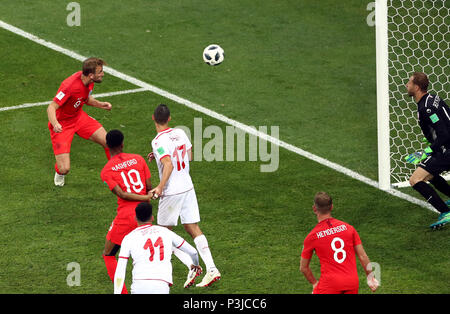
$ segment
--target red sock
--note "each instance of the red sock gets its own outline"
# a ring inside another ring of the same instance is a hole
[[[112,281],[114,282],[114,277],[117,265],[117,261],[115,257],[116,256],[107,256],[103,255],[103,257],[107,270],[109,276]],[[127,287],[126,289],[125,283],[122,290],[122,294],[128,294]]]
[[[55,170],[60,176],[61,174],[57,166],[57,163],[55,163]]]
[[[111,156],[110,157],[110,152],[109,148],[105,147],[107,148],[104,148],[107,159],[110,160]]]

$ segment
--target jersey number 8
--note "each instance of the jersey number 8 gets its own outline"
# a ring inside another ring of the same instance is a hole
[[[344,242],[341,238],[337,237],[336,237],[332,240],[331,245],[331,247],[334,252],[334,253],[333,257],[336,262],[340,264],[345,261],[346,257],[346,252],[344,249]],[[339,242],[339,246],[337,249],[336,245],[336,242]],[[341,258],[339,258],[339,253],[343,254]]]

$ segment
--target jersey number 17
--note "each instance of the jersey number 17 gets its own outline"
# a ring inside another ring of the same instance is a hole
[[[183,145],[176,147],[175,151],[173,152],[172,157],[176,160],[177,164],[177,171],[181,171],[180,170],[185,168],[186,164],[185,165],[184,159],[187,153],[186,146],[184,143]]]

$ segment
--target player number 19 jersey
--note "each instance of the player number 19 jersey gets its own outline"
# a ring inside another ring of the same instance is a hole
[[[113,190],[117,185],[125,192],[142,195],[147,195],[147,189],[146,182],[151,176],[150,171],[145,160],[142,156],[135,154],[123,153],[123,152],[112,157],[103,168],[101,172],[101,179],[107,184],[109,189]],[[118,217],[128,219],[130,215],[134,218],[135,208],[139,202],[126,200],[119,197],[117,197],[118,211]]]

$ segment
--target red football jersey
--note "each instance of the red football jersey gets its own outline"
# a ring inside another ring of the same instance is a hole
[[[329,218],[318,223],[305,239],[301,256],[306,259],[311,259],[314,250],[319,258],[321,269],[321,275],[319,280],[319,284],[322,288],[327,287],[332,287],[338,290],[343,290],[352,289],[359,284],[354,246],[361,244],[360,238],[354,227],[342,221],[333,218]]]
[[[78,117],[81,111],[84,104],[88,101],[88,98],[91,94],[95,83],[92,83],[87,86],[82,82],[81,78],[82,72],[80,71],[75,73],[63,81],[60,86],[55,97],[54,96],[53,101],[57,103],[59,107],[56,111],[56,116],[58,121],[72,119]]]
[[[112,157],[104,167],[101,172],[101,178],[108,186],[111,191],[117,184],[125,192],[143,195],[147,194],[146,180],[151,177],[150,171],[144,158],[140,155],[125,153],[121,153]],[[117,212],[117,218],[129,218],[130,215],[135,215],[135,208],[139,202],[125,200],[118,197],[117,200],[118,207]]]

